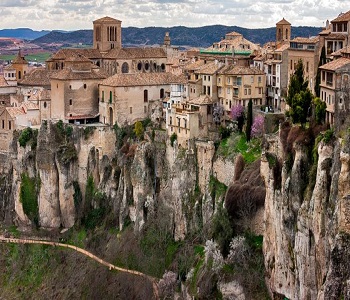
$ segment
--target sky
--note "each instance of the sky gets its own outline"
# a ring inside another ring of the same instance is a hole
[[[340,13],[350,10],[350,0],[272,0],[268,1],[258,0],[0,0],[0,29],[9,28],[18,28],[27,27],[36,30],[65,30],[92,29],[92,21],[105,16],[109,16],[122,21],[122,27],[146,27],[153,26],[170,27],[179,25],[193,27],[218,24],[227,25],[234,25],[247,28],[259,28],[274,27],[276,23],[284,17],[294,26],[324,26],[327,19],[331,20],[337,17]]]

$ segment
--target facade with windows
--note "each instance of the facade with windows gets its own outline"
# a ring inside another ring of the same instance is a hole
[[[320,95],[321,100],[325,102],[327,106],[326,111],[326,120],[329,124],[333,125],[337,122],[339,122],[338,126],[341,126],[350,111],[350,58],[339,58],[324,65],[320,67],[321,72]],[[335,120],[335,114],[338,117]]]
[[[256,68],[252,68],[230,65],[221,69],[218,74],[217,80],[219,104],[222,105],[225,111],[226,118],[230,118],[230,113],[232,106],[240,105],[247,106],[251,98],[254,106],[261,106],[266,104],[266,76],[264,72]]]
[[[151,112],[149,110],[151,102],[158,101],[162,103],[170,92],[171,86],[181,85],[183,92],[184,77],[177,76],[170,73],[143,73],[141,74],[116,74],[102,81],[99,87],[99,102],[100,122],[104,124],[113,125],[116,123],[120,126],[132,124],[139,120],[142,120],[150,116]]]

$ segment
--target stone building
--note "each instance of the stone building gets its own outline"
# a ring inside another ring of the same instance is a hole
[[[97,20],[93,21],[93,48],[98,50],[102,52],[107,52],[112,49],[119,48],[119,50],[122,46],[121,23],[121,21],[114,19],[110,17],[104,17]]]
[[[187,149],[189,140],[196,138],[197,139],[208,139],[210,135],[210,131],[217,130],[213,121],[213,117],[212,113],[214,108],[215,103],[209,95],[203,94],[196,98],[178,103],[173,104],[169,110],[166,119],[166,123],[167,131],[169,136],[176,134],[177,138],[178,144]]]
[[[7,65],[4,69],[4,76],[10,85],[16,85],[19,80],[23,79],[26,74],[28,73],[29,69],[29,65],[28,63],[22,55],[20,49],[17,55],[14,59],[11,64]]]
[[[90,60],[83,56],[77,55],[72,55],[71,57],[66,59],[64,69],[58,71],[53,73],[50,78],[51,82],[51,118],[55,120],[62,120],[66,122],[88,123],[98,121],[99,117],[98,106],[98,83],[107,77],[104,71],[94,65]]]
[[[131,124],[139,120],[142,120],[150,116],[150,103],[156,101],[162,101],[170,91],[171,84],[184,84],[184,78],[168,73],[137,73],[135,74],[116,74],[102,81],[99,87],[99,99],[100,123],[112,125],[117,122],[118,125]]]
[[[253,102],[253,106],[261,106],[266,104],[266,95],[265,91],[266,87],[266,76],[264,72],[256,68],[251,68],[232,65],[223,67],[218,73],[217,80],[219,102],[224,108],[226,117],[229,118],[230,113],[232,106],[240,105],[247,106],[251,98]]]
[[[344,121],[346,116],[350,111],[350,58],[340,58],[323,65],[320,67],[321,71],[320,96],[321,100],[325,102],[327,106],[326,111],[326,120],[329,124],[333,125],[338,121],[338,129]],[[335,119],[335,112],[336,114],[338,119]]]

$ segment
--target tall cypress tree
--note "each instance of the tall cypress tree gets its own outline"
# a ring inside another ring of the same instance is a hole
[[[250,98],[248,105],[247,121],[246,126],[246,140],[249,141],[250,141],[251,137],[252,118],[252,113],[253,115],[252,108],[252,101]]]
[[[295,71],[290,80],[288,88],[288,93],[286,101],[290,108],[289,112],[292,119],[293,123],[301,123],[302,125],[306,123],[308,114],[313,96],[311,92],[308,88],[308,81],[304,79],[304,73],[303,64],[302,60],[299,60]]]

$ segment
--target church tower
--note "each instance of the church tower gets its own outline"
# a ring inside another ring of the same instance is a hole
[[[106,17],[93,21],[93,48],[101,51],[102,52],[106,52],[111,49],[118,48],[122,48],[121,33],[121,21],[109,17]]]
[[[291,24],[283,18],[282,20],[277,23],[276,24],[276,45],[281,44],[285,42],[289,42],[291,38]]]

